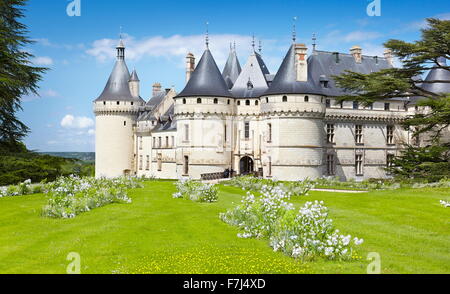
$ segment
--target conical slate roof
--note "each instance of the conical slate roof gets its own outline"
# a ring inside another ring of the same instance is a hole
[[[271,85],[264,95],[283,94],[321,94],[322,90],[315,84],[309,78],[307,82],[298,82],[297,77],[295,65],[295,49],[293,44],[289,50]],[[310,67],[308,73],[308,78],[310,75]]]
[[[437,82],[439,83],[423,83],[421,87],[425,90],[436,94],[450,93],[450,83],[441,83]],[[450,71],[445,69],[439,68],[435,69],[432,69],[427,76],[425,80],[426,81],[450,81]],[[445,58],[441,57],[438,61],[441,66],[445,66],[447,65],[446,60]]]
[[[268,88],[268,83],[266,77],[270,74],[264,62],[261,57],[258,53],[254,52],[249,58],[242,71],[235,83],[231,91],[234,97],[239,98],[253,98],[260,97]]]
[[[241,67],[235,50],[232,48],[230,52],[229,56],[223,71],[222,74],[223,77],[228,86],[229,89],[231,89],[238,78],[241,72]]]
[[[138,76],[136,70],[133,70],[132,75],[131,73],[130,81],[140,81]]]
[[[177,97],[204,96],[231,97],[231,95],[225,82],[209,49],[206,49],[204,53],[193,73],[189,81],[184,89]]]

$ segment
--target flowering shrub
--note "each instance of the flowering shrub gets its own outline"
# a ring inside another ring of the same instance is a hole
[[[330,259],[349,259],[352,255],[352,245],[360,245],[364,240],[348,236],[340,235],[333,225],[332,220],[328,218],[328,209],[320,202],[308,202],[297,213],[294,209],[293,205],[287,202],[291,195],[278,186],[272,187],[263,186],[262,195],[257,197],[248,192],[239,206],[220,215],[221,219],[228,224],[236,226],[242,230],[237,237],[244,238],[266,238],[270,240],[270,246],[276,251],[280,251],[295,258],[308,259],[320,256]]]
[[[203,184],[199,182],[193,180],[187,179],[182,179],[174,184],[177,186],[177,192],[173,194],[173,198],[182,198],[198,202],[205,202],[210,203],[218,201],[218,190],[216,186],[212,184]]]
[[[273,179],[268,179],[258,178],[251,176],[239,176],[241,177],[236,177],[227,182],[228,185],[239,187],[246,191],[260,191],[264,187],[273,188],[278,187],[287,193],[293,196],[298,196],[307,195],[310,190],[314,188],[314,184],[312,181],[308,180],[293,182],[280,182]]]
[[[0,187],[0,198],[4,197],[21,196],[42,193],[44,189],[44,184],[32,184],[30,179],[26,181],[17,185],[13,185],[6,187]]]
[[[450,207],[450,201],[440,200],[440,204],[445,207],[445,208]]]
[[[89,211],[92,209],[112,203],[131,203],[131,199],[127,195],[127,189],[142,187],[138,181],[129,177],[125,177],[113,179],[80,178],[76,176],[62,177],[47,185],[46,192],[48,199],[47,205],[43,209],[43,214],[48,217],[61,218],[72,218],[81,213]]]

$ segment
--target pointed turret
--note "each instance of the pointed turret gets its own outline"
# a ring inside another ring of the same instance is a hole
[[[138,98],[140,97],[140,82],[139,78],[135,69],[134,69],[132,73],[129,81],[129,85],[130,91],[133,97]]]
[[[442,68],[437,68],[431,70],[424,81],[441,81],[443,82],[427,83],[423,83],[421,87],[425,90],[433,93],[438,94],[450,93],[450,83],[447,82],[450,81],[450,71]],[[447,66],[446,58],[442,57],[438,59],[438,63],[443,67]]]
[[[116,47],[117,51],[117,59],[115,65],[107,83],[102,93],[95,101],[134,101],[139,100],[141,103],[141,99],[133,96],[130,90],[129,83],[131,77],[127,66],[125,60],[125,47],[122,40],[120,40],[119,45]]]
[[[211,53],[209,49],[206,49],[194,71],[189,81],[184,89],[177,97],[203,96],[231,97],[228,87],[223,78]]]
[[[268,83],[267,78],[270,74],[260,54],[254,51],[253,53],[249,58],[242,71],[235,83],[231,91],[234,97],[239,98],[253,98],[260,97],[268,88]]]
[[[231,89],[238,78],[241,72],[241,68],[236,52],[235,47],[230,46],[230,53],[222,74],[223,77],[229,89]]]

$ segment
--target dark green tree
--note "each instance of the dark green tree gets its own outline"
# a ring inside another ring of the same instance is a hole
[[[25,25],[19,21],[24,15],[24,6],[27,0],[1,0],[0,3],[0,145],[13,150],[22,148],[20,143],[29,130],[27,126],[18,119],[17,112],[21,110],[21,97],[32,94],[37,95],[38,83],[41,79],[43,73],[48,69],[33,66],[32,61],[33,55],[26,51],[26,47],[33,42],[27,36],[28,31]]]
[[[431,177],[437,170],[439,175],[450,174],[449,153],[449,144],[442,141],[442,131],[450,127],[450,95],[445,93],[434,93],[426,90],[425,85],[433,83],[450,83],[450,81],[432,80],[424,80],[424,76],[428,71],[433,69],[450,70],[449,66],[439,62],[440,58],[450,59],[450,21],[431,18],[427,19],[428,27],[422,30],[422,36],[420,40],[413,42],[407,42],[400,40],[389,40],[383,45],[388,49],[402,62],[402,67],[386,69],[369,74],[364,74],[347,71],[342,75],[334,77],[337,85],[346,90],[348,94],[338,98],[338,102],[345,101],[357,101],[366,106],[381,99],[404,97],[421,97],[417,105],[428,110],[420,112],[406,119],[403,124],[405,128],[411,130],[416,137],[425,132],[430,138],[427,147],[405,146],[405,151],[394,161],[395,167],[390,170],[397,175],[405,177],[424,178]]]

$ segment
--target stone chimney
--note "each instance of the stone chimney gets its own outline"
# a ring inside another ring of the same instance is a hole
[[[195,57],[192,53],[188,53],[186,57],[186,83],[188,83],[191,77],[191,76],[195,69]]]
[[[362,61],[362,50],[360,46],[353,46],[350,50],[351,55],[354,57],[356,63],[361,63]]]
[[[387,48],[384,52],[384,56],[390,65],[393,66],[393,57],[392,50],[388,49]]]
[[[160,83],[156,83],[154,84],[153,85],[153,89],[152,93],[153,97],[155,96],[161,91],[162,87]]]
[[[308,74],[307,53],[307,48],[305,44],[295,44],[295,63],[297,76],[296,80],[300,82],[304,82],[308,81]]]

